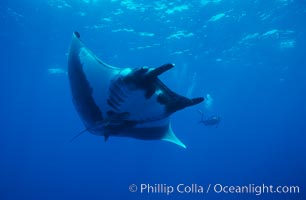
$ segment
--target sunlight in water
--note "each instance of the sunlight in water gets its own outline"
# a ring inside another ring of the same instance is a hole
[[[218,14],[213,16],[207,21],[212,22],[217,21],[221,19],[226,16],[225,13],[220,13]]]

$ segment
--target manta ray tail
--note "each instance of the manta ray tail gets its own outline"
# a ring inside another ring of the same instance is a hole
[[[185,149],[186,149],[186,145],[179,140],[174,133],[171,127],[171,124],[169,124],[169,128],[167,132],[161,140],[173,143]]]
[[[83,130],[76,135],[72,137],[69,141],[70,142],[72,142],[80,136],[86,132],[90,130],[86,128],[86,129]]]

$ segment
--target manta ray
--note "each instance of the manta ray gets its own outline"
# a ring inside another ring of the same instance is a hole
[[[118,68],[107,64],[95,56],[89,49],[85,47],[78,32],[74,32],[71,43],[68,58],[68,74],[73,102],[75,108],[86,128],[79,135],[87,131],[95,135],[104,136],[104,140],[107,141],[109,137],[128,137],[145,140],[161,140],[171,142],[185,148],[187,147],[176,137],[171,128],[170,117],[173,113],[186,107],[193,106],[205,100],[201,97],[191,99],[177,94],[168,88],[157,76],[174,67],[174,64],[165,64],[156,68],[147,67],[129,68]]]

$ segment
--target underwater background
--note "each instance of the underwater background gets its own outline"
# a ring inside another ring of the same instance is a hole
[[[305,199],[306,135],[306,30],[306,0],[176,0],[170,1],[118,0],[0,0],[0,54],[1,60],[0,73],[1,105],[0,116],[1,121],[0,146],[0,200],[23,199],[134,199]],[[73,31],[78,31],[84,43],[106,63],[120,67],[139,67],[144,66],[157,67],[165,63],[175,63],[175,68],[162,75],[161,80],[176,92],[189,97],[208,96],[210,100],[174,114],[171,118],[173,131],[186,144],[187,149],[162,141],[144,141],[127,138],[110,138],[106,143],[103,138],[87,133],[70,143],[70,139],[85,128],[73,106],[67,75],[67,53]],[[181,183],[187,185],[198,184],[207,189],[208,185],[220,184],[230,186],[247,185],[300,186],[299,194],[232,194],[211,192],[207,193],[179,193],[129,192],[130,185],[135,184],[139,188],[141,184],[175,186]],[[221,122],[218,127],[201,125],[199,110],[206,116],[221,115]]]

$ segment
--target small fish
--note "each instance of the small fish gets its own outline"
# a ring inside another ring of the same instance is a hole
[[[64,69],[60,68],[49,68],[48,71],[49,74],[53,75],[58,74],[56,75],[61,74],[67,74],[67,73]]]

